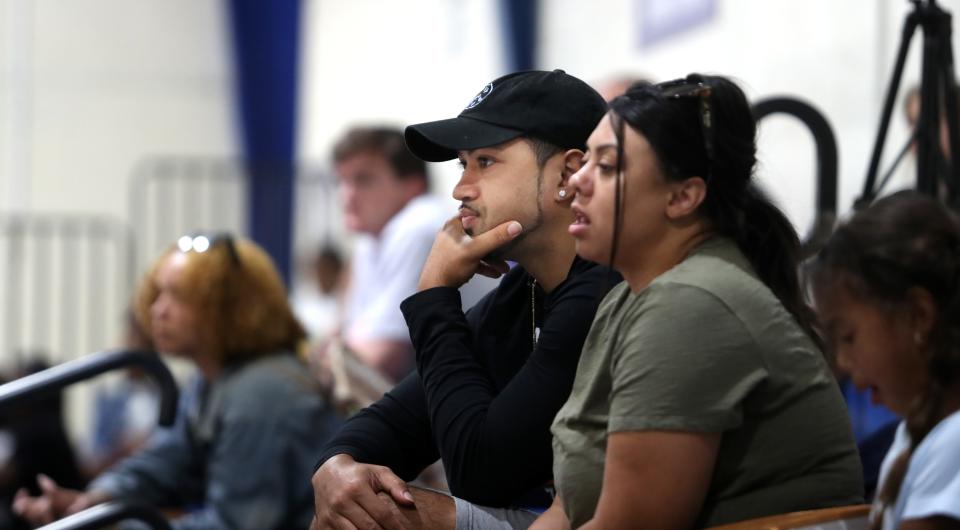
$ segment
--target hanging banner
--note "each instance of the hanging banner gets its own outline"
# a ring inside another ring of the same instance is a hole
[[[716,0],[636,0],[636,11],[639,21],[639,48],[646,48],[665,40],[673,36],[704,24],[714,18],[716,10]]]

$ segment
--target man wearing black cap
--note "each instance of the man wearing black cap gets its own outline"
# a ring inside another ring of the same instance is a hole
[[[458,158],[464,170],[453,194],[461,203],[459,215],[448,222],[437,237],[422,272],[417,293],[401,304],[416,352],[418,370],[373,405],[354,416],[325,448],[323,460],[313,479],[317,516],[313,528],[526,528],[549,503],[552,459],[550,424],[571,390],[580,351],[600,299],[619,279],[606,268],[578,259],[567,229],[573,218],[568,206],[573,194],[566,181],[580,166],[584,142],[607,109],[603,99],[582,81],[559,71],[510,73],[486,85],[457,118],[409,126],[404,133],[411,152],[428,162]],[[497,288],[464,315],[456,288],[476,273],[506,274]],[[438,458],[442,459],[453,498],[405,485]],[[506,259],[519,263],[509,271]]]

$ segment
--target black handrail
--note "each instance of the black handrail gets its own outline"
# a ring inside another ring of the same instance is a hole
[[[171,426],[175,420],[178,396],[177,386],[169,370],[156,353],[143,351],[108,351],[91,354],[18,379],[0,386],[0,409],[13,405],[42,398],[58,392],[67,386],[122,367],[135,366],[142,368],[158,385],[160,392],[160,407],[158,423],[164,426]]]
[[[140,504],[131,504],[115,502],[106,502],[92,507],[39,528],[38,530],[90,530],[101,529],[124,520],[137,520],[145,523],[154,530],[171,530],[171,526],[160,512],[152,507]]]
[[[816,214],[813,225],[803,242],[803,252],[805,257],[811,255],[820,249],[833,231],[837,219],[838,157],[837,143],[832,128],[824,115],[809,103],[790,97],[773,97],[756,102],[752,108],[754,117],[758,122],[770,114],[781,113],[791,115],[798,119],[808,128],[815,142],[817,167],[816,182]]]

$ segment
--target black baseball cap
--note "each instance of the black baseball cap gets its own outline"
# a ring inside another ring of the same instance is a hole
[[[501,77],[486,85],[456,118],[410,125],[405,130],[405,139],[408,149],[416,156],[426,161],[438,162],[456,158],[458,151],[493,146],[524,135],[536,138],[565,149],[583,149],[587,139],[607,110],[607,104],[597,92],[584,82],[558,69],[551,71],[527,71],[512,73]]]

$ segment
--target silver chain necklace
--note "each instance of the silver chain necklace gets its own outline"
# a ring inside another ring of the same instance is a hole
[[[538,331],[536,326],[535,301],[535,296],[536,280],[534,279],[530,282],[531,288],[531,321],[532,343],[532,350],[535,351],[537,346],[538,338]]]

